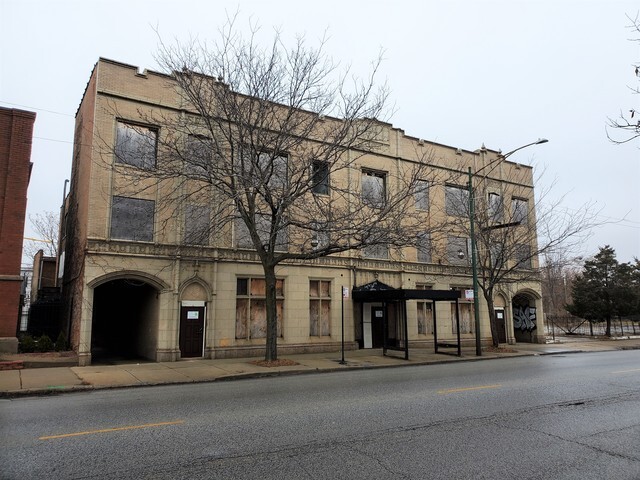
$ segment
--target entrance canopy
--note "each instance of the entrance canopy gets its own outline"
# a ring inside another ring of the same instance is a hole
[[[461,292],[457,290],[428,290],[406,289],[396,289],[379,281],[375,281],[352,289],[352,297],[354,301],[365,303],[373,303],[380,302],[384,304],[398,301],[401,305],[400,314],[395,320],[403,325],[395,325],[404,331],[404,345],[390,344],[388,336],[388,324],[387,315],[384,316],[385,323],[384,330],[383,354],[386,354],[386,349],[405,351],[405,359],[408,359],[408,339],[406,305],[406,300],[430,300],[434,302],[433,328],[435,352],[438,353],[436,312],[435,305],[437,301],[456,301],[456,317],[458,317],[458,302]],[[458,332],[456,345],[459,357],[461,354],[461,349],[459,327],[459,318],[455,318]],[[443,347],[450,347],[455,345],[449,344],[439,344]]]
[[[354,287],[352,291],[353,300],[361,302],[372,302],[395,301],[418,299],[438,301],[443,300],[455,301],[460,298],[460,292],[456,290],[427,290],[405,289],[396,289],[377,280],[373,282],[359,287]]]

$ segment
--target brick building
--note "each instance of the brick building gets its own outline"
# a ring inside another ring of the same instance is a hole
[[[32,112],[0,107],[0,351],[16,352],[18,347],[17,332],[19,325],[19,307],[21,295],[22,279],[20,272],[28,186],[32,165],[30,160],[33,130],[36,115]]]
[[[264,350],[264,273],[255,249],[248,245],[243,225],[232,220],[213,232],[215,198],[205,198],[210,189],[177,173],[158,183],[151,178],[169,157],[157,139],[169,135],[168,128],[153,123],[153,117],[181,121],[198,116],[176,90],[172,76],[100,58],[93,70],[76,115],[75,147],[60,250],[65,259],[63,289],[73,348],[79,352],[80,365],[102,356],[143,357],[158,361],[260,355]],[[458,226],[464,225],[467,168],[492,166],[482,178],[483,195],[488,198],[495,220],[506,221],[511,213],[519,217],[513,228],[529,234],[530,243],[519,250],[535,251],[535,215],[532,168],[500,158],[500,152],[484,148],[472,151],[420,140],[389,124],[378,123],[374,150],[358,152],[357,159],[323,183],[321,164],[306,173],[320,179],[310,194],[330,199],[342,184],[349,199],[363,199],[375,208],[398,186],[396,173],[421,162],[416,152],[431,151],[429,166],[437,182],[425,177],[407,209],[405,215],[453,225],[437,237],[422,236],[418,247],[351,250],[310,261],[284,261],[277,270],[278,350],[283,353],[339,350],[343,317],[346,348],[375,348],[394,342],[416,347],[433,348],[436,334],[444,340],[456,340],[456,317],[460,323],[460,342],[471,345],[475,342],[474,307],[466,292],[472,287],[468,239]],[[540,341],[543,333],[540,283],[534,273],[538,260],[534,255],[521,267],[530,273],[521,280],[496,289],[493,303],[501,321],[501,342]],[[199,192],[204,200],[198,204],[170,205],[171,198],[187,191]],[[483,298],[479,299],[482,342],[489,341],[489,319]],[[175,145],[206,144],[212,140],[197,134],[184,136]],[[514,326],[523,314],[527,319],[527,331]],[[284,161],[296,162],[296,152],[288,152]],[[196,174],[207,166],[196,166]],[[315,245],[326,240],[315,237]],[[282,249],[290,248],[282,238]]]

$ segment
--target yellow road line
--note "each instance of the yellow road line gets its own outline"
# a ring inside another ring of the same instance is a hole
[[[164,426],[175,425],[184,423],[183,419],[178,421],[164,422],[130,426],[95,430],[56,435],[46,436],[39,437],[39,440],[47,440],[65,438],[70,437],[87,435],[112,432],[147,428]]]
[[[625,373],[636,372],[640,372],[640,369],[632,369],[630,370],[626,370],[610,372],[613,374]]]
[[[496,385],[491,385],[471,387],[460,388],[452,389],[440,390],[436,393],[441,394],[445,394],[462,392],[469,391],[480,390],[485,389],[498,388],[502,386],[501,384],[494,384]]]

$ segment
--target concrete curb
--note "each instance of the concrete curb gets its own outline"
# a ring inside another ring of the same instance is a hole
[[[113,390],[129,388],[186,385],[233,381],[273,377],[328,373],[337,373],[378,369],[386,369],[448,364],[464,362],[474,362],[533,356],[539,355],[539,353],[523,353],[519,352],[500,356],[464,357],[459,357],[402,364],[372,365],[354,365],[340,366],[333,368],[315,368],[311,367],[295,369],[258,372],[236,373],[205,380],[175,381],[141,382],[129,384],[113,385],[77,385],[56,387],[25,389],[0,392],[0,398],[15,398],[33,396],[43,396],[95,391],[100,390]],[[574,350],[567,353],[580,353]],[[548,354],[558,354],[558,352]]]
[[[213,378],[170,381],[136,382],[138,383],[107,385],[96,385],[86,384],[23,389],[18,390],[0,391],[0,398],[4,399],[88,392],[100,390],[112,390],[141,387],[172,386],[199,384],[285,376],[317,374],[322,373],[336,373],[377,369],[385,369],[450,364],[462,362],[476,362],[488,360],[495,360],[533,356],[547,356],[583,353],[597,353],[609,351],[634,350],[640,350],[640,345],[625,345],[593,350],[582,346],[572,349],[548,351],[541,350],[533,351],[520,351],[512,353],[495,354],[489,353],[479,357],[474,356],[462,357],[446,357],[421,361],[409,361],[412,363],[380,364],[362,364],[355,360],[347,360],[347,366],[339,365],[337,358],[335,367],[314,367],[300,364],[300,368],[253,372],[230,373]],[[84,381],[77,373],[73,372],[79,380]]]

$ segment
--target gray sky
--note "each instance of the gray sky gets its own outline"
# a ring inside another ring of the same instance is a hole
[[[511,156],[509,160],[534,165],[545,172],[538,189],[554,183],[555,196],[566,195],[564,206],[572,212],[591,200],[597,202],[601,221],[613,222],[600,227],[575,255],[593,255],[601,245],[610,244],[622,262],[640,255],[640,142],[617,146],[606,140],[606,120],[632,108],[640,109],[640,96],[632,96],[628,86],[638,86],[631,64],[640,61],[640,44],[631,42],[626,15],[634,17],[640,9],[638,1],[572,0],[335,1],[307,2],[295,1],[172,1],[110,0],[106,1],[0,0],[0,18],[3,36],[0,48],[0,106],[31,110],[37,112],[32,157],[34,168],[29,189],[28,214],[58,209],[62,201],[64,180],[70,176],[75,114],[93,66],[100,56],[145,68],[157,69],[154,55],[159,41],[153,29],[157,27],[164,41],[214,38],[227,13],[240,11],[242,28],[251,16],[267,35],[277,26],[288,39],[302,33],[313,46],[326,30],[329,36],[328,53],[343,64],[352,64],[354,70],[365,72],[369,62],[384,50],[382,78],[388,80],[396,110],[390,121],[410,135],[474,151],[482,145],[506,152],[542,137],[550,139],[547,144],[530,147]],[[33,236],[27,224],[26,236]]]

